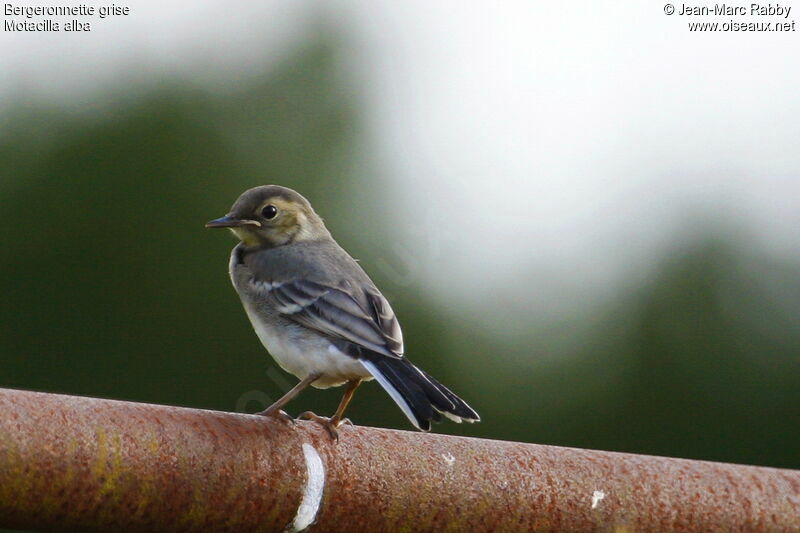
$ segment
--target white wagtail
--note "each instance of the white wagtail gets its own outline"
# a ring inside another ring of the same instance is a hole
[[[328,419],[307,411],[299,416],[321,422],[335,438],[348,403],[361,382],[376,378],[416,428],[427,431],[444,416],[457,422],[477,422],[480,416],[454,393],[410,362],[403,354],[403,337],[398,321],[388,302],[356,261],[337,244],[307,200],[297,192],[281,186],[271,185],[249,189],[238,198],[227,215],[206,224],[208,228],[229,228],[241,241],[232,251],[229,266],[230,277],[259,339],[281,367],[301,380],[294,388],[260,414],[291,419],[281,408],[309,385],[319,389],[348,384],[335,415]]]

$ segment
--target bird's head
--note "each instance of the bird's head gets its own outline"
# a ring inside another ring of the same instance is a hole
[[[275,185],[267,185],[249,189],[240,195],[227,215],[206,223],[206,228],[228,228],[247,246],[260,246],[273,247],[298,242],[318,240],[330,236],[321,218],[315,212],[308,201],[301,195],[292,189]]]

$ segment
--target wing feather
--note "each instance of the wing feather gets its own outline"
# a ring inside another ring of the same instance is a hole
[[[360,353],[362,348],[394,358],[402,357],[403,350],[402,335],[398,322],[387,300],[375,289],[366,290],[360,295],[351,294],[347,289],[325,285],[304,279],[297,279],[292,281],[272,282],[255,282],[252,286],[266,297],[272,299],[278,312],[285,317],[297,323],[353,345],[351,352]]]

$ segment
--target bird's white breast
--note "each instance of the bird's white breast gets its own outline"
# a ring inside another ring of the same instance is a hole
[[[359,378],[366,380],[374,379],[368,370],[357,360],[343,353],[323,336],[303,326],[286,322],[276,322],[272,324],[262,319],[246,291],[237,286],[236,261],[236,253],[234,249],[229,265],[229,272],[234,286],[241,299],[248,317],[259,339],[281,368],[301,379],[313,373],[320,373],[321,377],[311,385],[317,388],[326,388],[342,384],[349,380]]]
[[[320,373],[321,377],[312,384],[319,389],[340,385],[351,379],[372,379],[371,374],[359,361],[343,353],[321,335],[311,334],[301,325],[272,327],[264,322],[250,304],[244,302],[244,307],[257,335],[261,342],[282,369],[302,379],[313,373]]]

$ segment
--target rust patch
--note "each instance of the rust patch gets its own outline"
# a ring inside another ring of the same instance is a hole
[[[295,427],[256,416],[0,389],[0,527],[31,529],[152,532],[185,531],[278,532],[292,522],[301,503],[307,475],[302,443],[313,445],[325,465],[324,493],[316,520],[308,532],[359,531],[800,531],[800,472],[776,469],[564,448],[348,426],[341,429],[338,444],[317,424],[301,422]]]

